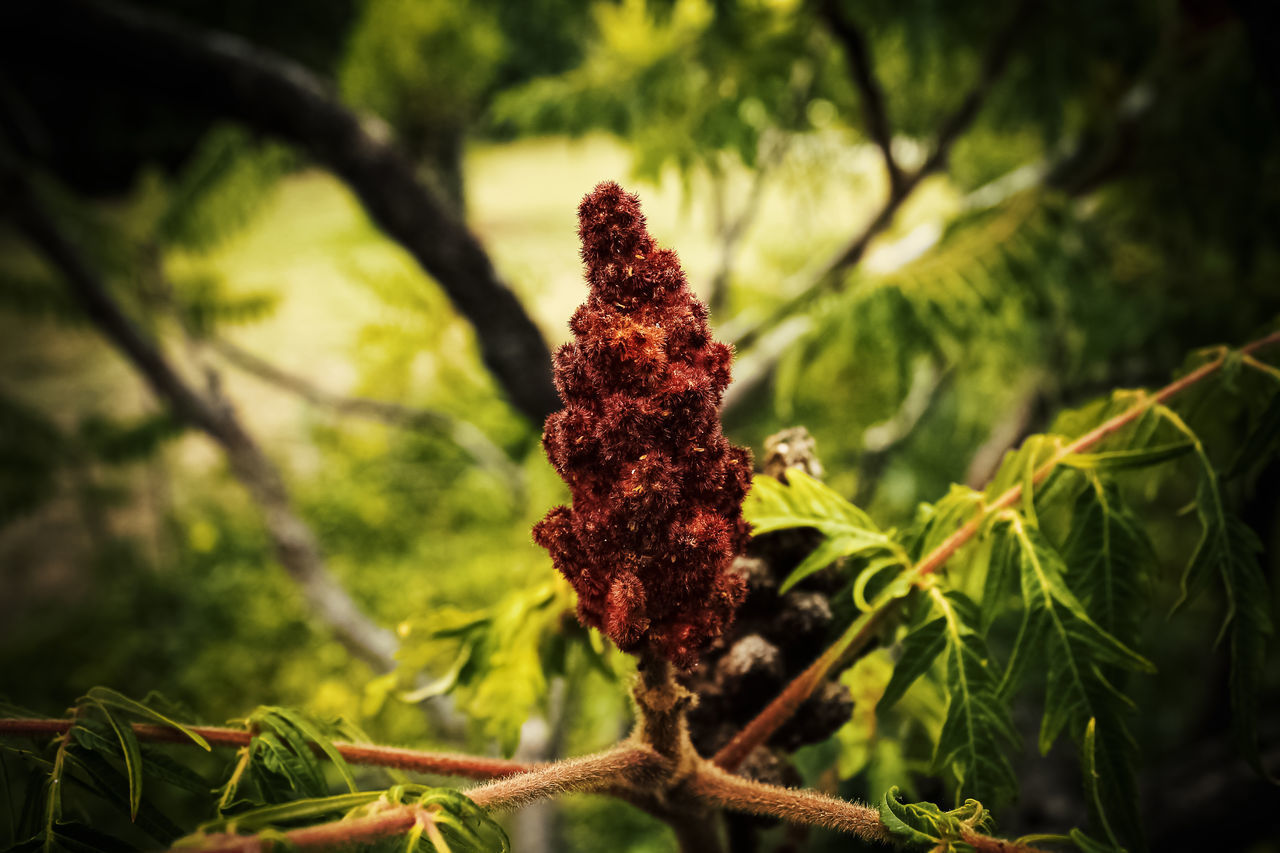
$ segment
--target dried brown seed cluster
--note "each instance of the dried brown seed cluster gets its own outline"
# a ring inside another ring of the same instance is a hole
[[[706,307],[690,292],[674,252],[657,248],[647,232],[637,198],[611,182],[601,184],[579,205],[580,233],[590,295],[569,322],[576,339],[555,354],[555,379],[565,408],[547,418],[543,441],[550,460],[570,487],[573,507],[558,506],[534,527],[534,539],[549,550],[556,566],[577,589],[581,621],[605,632],[621,649],[637,652],[647,648],[681,666],[692,666],[700,650],[724,631],[746,591],[742,578],[728,570],[734,555],[744,547],[750,532],[740,510],[752,474],[749,451],[729,444],[722,434],[718,408],[730,378],[731,348],[709,338]]]

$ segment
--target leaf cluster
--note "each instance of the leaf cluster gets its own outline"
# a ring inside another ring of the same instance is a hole
[[[1211,587],[1226,605],[1218,640],[1229,637],[1233,720],[1244,754],[1257,766],[1257,707],[1264,652],[1273,632],[1266,581],[1256,558],[1260,548],[1255,534],[1226,508],[1222,466],[1214,462],[1200,434],[1172,409],[1138,394],[1117,393],[1112,399],[1060,417],[1054,429],[1081,436],[1117,414],[1136,407],[1144,413],[1122,430],[1109,432],[1087,452],[1071,452],[1070,439],[1055,433],[1032,437],[1010,453],[984,493],[956,487],[939,503],[921,507],[914,524],[900,532],[880,533],[868,515],[799,471],[787,471],[789,486],[761,476],[747,505],[749,519],[769,531],[791,527],[813,527],[826,537],[792,581],[845,556],[849,588],[858,609],[870,614],[905,595],[907,618],[886,636],[895,664],[876,704],[883,724],[912,715],[932,746],[929,772],[950,778],[956,795],[1006,803],[1019,789],[1011,758],[1021,740],[1011,720],[1016,696],[1037,694],[1043,711],[1037,745],[1044,754],[1065,734],[1078,750],[1094,837],[1076,831],[1072,837],[1089,849],[1142,849],[1144,842],[1138,807],[1139,748],[1131,727],[1138,708],[1131,697],[1131,677],[1154,674],[1154,665],[1142,654],[1144,618],[1162,562],[1148,535],[1149,514],[1137,509],[1135,484],[1173,489],[1188,472],[1196,485],[1190,509],[1201,527],[1198,541],[1181,575],[1182,600],[1201,598]],[[1272,428],[1277,387],[1264,366],[1244,376],[1223,354],[1223,375],[1186,404],[1201,413],[1208,397],[1226,398],[1217,411],[1248,434],[1246,462],[1237,453],[1227,462],[1233,469],[1255,469],[1274,457],[1274,442],[1258,433]],[[965,527],[962,547],[941,571],[911,567],[943,549]],[[942,705],[936,712],[898,704],[915,691]],[[850,734],[850,743],[865,751],[869,743]],[[933,832],[934,845],[955,841]]]

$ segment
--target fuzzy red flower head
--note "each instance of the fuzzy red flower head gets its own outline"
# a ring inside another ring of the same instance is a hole
[[[590,295],[569,322],[576,339],[555,353],[555,380],[565,407],[548,418],[543,439],[549,458],[571,489],[572,507],[557,506],[533,530],[535,541],[549,550],[555,564],[577,590],[581,621],[605,632],[623,651],[650,649],[681,666],[692,666],[699,652],[726,628],[745,593],[742,579],[728,568],[750,534],[740,508],[752,475],[750,451],[730,445],[722,434],[718,408],[730,378],[731,348],[709,339],[706,307],[689,291],[674,252],[657,248],[647,232],[637,198],[610,181],[597,186],[579,205],[580,233]]]

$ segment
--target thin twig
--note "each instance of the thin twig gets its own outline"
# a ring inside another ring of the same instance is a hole
[[[836,671],[864,646],[884,619],[898,607],[901,598],[886,598],[883,602],[862,614],[831,647],[797,677],[711,759],[718,767],[733,771],[756,748],[767,741],[832,672]],[[1220,370],[1227,361],[1228,352],[1224,350],[1215,358],[1164,387],[1062,448],[1036,469],[1032,478],[1032,485],[1040,485],[1068,456],[1085,451],[1139,418],[1153,407],[1163,403]],[[956,552],[976,535],[993,515],[1017,504],[1023,493],[1023,485],[1019,483],[982,508],[976,515],[912,567],[907,573],[914,583],[940,570]],[[1280,343],[1280,330],[1239,348],[1237,353],[1249,356],[1264,348]]]
[[[335,741],[333,745],[348,763],[367,766],[377,766],[436,775],[461,777],[479,780],[500,779],[529,772],[538,766],[527,763],[453,753],[437,752]],[[0,719],[0,736],[35,737],[65,733],[73,721],[66,719],[10,719]],[[214,746],[241,747],[248,745],[253,735],[244,729],[202,726],[187,726]],[[194,743],[181,731],[175,728],[135,722],[132,727],[139,740],[183,744]],[[324,754],[317,748],[317,755]]]

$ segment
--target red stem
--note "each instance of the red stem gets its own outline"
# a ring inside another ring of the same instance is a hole
[[[530,771],[535,765],[499,759],[476,757],[461,754],[431,752],[391,747],[334,742],[334,746],[344,759],[353,764],[387,767],[424,773],[482,780],[498,779]],[[35,736],[63,734],[70,728],[72,721],[64,719],[0,719],[0,736]],[[253,734],[245,730],[222,727],[188,726],[190,730],[204,737],[210,744],[229,747],[247,746]],[[132,727],[141,740],[193,744],[191,740],[178,729],[156,725],[136,723]]]
[[[862,648],[880,622],[901,599],[894,598],[867,612],[812,664],[798,676],[724,747],[711,759],[717,766],[732,771],[756,748],[768,740],[842,661]],[[1154,406],[1162,403],[1220,370],[1227,360],[1226,350],[1219,356],[1171,383],[1062,448],[1035,470],[1032,484],[1041,484],[1056,467],[1072,454],[1083,452],[1140,417]],[[1007,490],[918,562],[910,571],[914,582],[939,570],[959,549],[973,538],[992,515],[1016,504],[1022,498],[1023,486],[1019,484]],[[1247,355],[1280,342],[1280,330],[1241,347],[1237,352]]]

